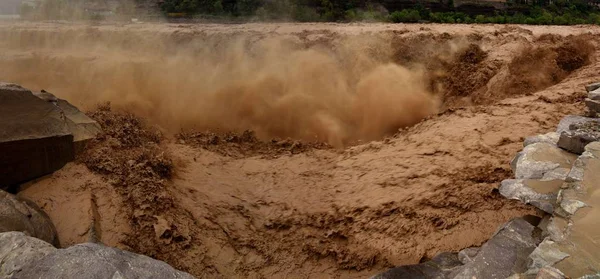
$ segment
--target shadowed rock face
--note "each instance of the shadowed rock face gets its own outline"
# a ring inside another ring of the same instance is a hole
[[[68,162],[74,160],[75,149],[81,149],[85,143],[101,132],[100,125],[88,117],[71,104],[45,91],[33,93],[29,90],[15,84],[5,83],[0,82],[0,102],[2,106],[0,113],[0,163],[0,188],[6,188],[50,173],[61,168]]]
[[[31,91],[14,84],[0,83],[0,102],[2,106],[0,113],[0,160],[0,187],[7,187],[45,175],[61,168],[68,162],[74,160],[73,137],[60,111],[57,107],[34,96]]]
[[[40,239],[58,247],[59,246],[59,242],[55,227],[47,215],[37,206],[32,202],[18,197],[0,190],[0,232],[18,231]]]

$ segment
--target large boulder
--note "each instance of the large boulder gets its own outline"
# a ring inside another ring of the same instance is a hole
[[[0,111],[0,158],[0,187],[7,187],[48,174],[62,167],[68,162],[74,160],[73,137],[63,115],[57,107],[34,96],[31,91],[14,84],[0,83],[0,103],[2,107]]]
[[[46,242],[36,238],[30,237],[21,232],[6,232],[4,233],[0,233],[0,279],[7,279],[12,277],[16,273],[22,271],[23,267],[37,261],[56,250],[56,248]]]
[[[89,243],[75,245],[65,249],[58,249],[35,261],[30,262],[13,275],[13,279],[26,278],[58,278],[67,279],[90,278],[125,278],[130,279],[139,278],[150,279],[154,278],[159,279],[179,278],[184,279],[192,279],[194,277],[187,273],[179,271],[161,261],[156,260],[149,257],[98,244]]]
[[[59,246],[59,241],[55,227],[49,217],[36,205],[32,202],[0,190],[0,232],[8,232],[13,231],[22,232],[45,241],[56,246]]]
[[[43,241],[26,235],[20,232],[6,232],[0,234],[0,279],[9,278],[60,278],[65,279],[74,278],[111,278],[116,279],[125,278],[129,279],[140,278],[153,278],[162,279],[175,278],[190,279],[194,277],[189,274],[177,270],[165,263],[145,256],[98,244],[88,243],[76,245],[65,249],[58,249]]]

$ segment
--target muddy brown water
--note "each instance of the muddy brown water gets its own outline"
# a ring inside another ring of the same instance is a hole
[[[495,190],[501,180],[511,177],[509,163],[526,136],[552,131],[563,115],[582,111],[579,88],[596,78],[598,51],[590,51],[588,64],[549,83],[546,76],[563,70],[552,59],[572,34],[596,46],[598,42],[583,33],[600,31],[597,27],[539,27],[476,25],[297,24],[199,25],[105,25],[97,26],[39,23],[0,24],[0,61],[9,67],[0,67],[0,79],[20,83],[32,89],[45,89],[90,111],[100,102],[111,101],[112,111],[97,115],[109,132],[91,147],[87,159],[70,164],[53,175],[24,187],[20,194],[38,203],[55,222],[63,246],[86,241],[93,211],[91,199],[95,197],[101,240],[106,244],[149,255],[202,278],[234,277],[363,278],[400,264],[414,264],[440,253],[483,244],[500,225],[514,217],[540,213],[515,201],[504,200]],[[218,133],[254,130],[259,140],[295,140],[326,142],[338,148],[288,150],[282,145],[255,153],[247,143],[220,141],[209,147],[174,138],[181,128]],[[529,54],[541,55],[545,70],[521,80],[523,67],[513,66]],[[473,44],[485,54],[475,60],[463,55]],[[473,72],[462,84],[448,77],[463,74],[465,68]],[[538,39],[544,32],[557,35],[554,41]],[[444,90],[449,84],[470,90]],[[157,131],[163,132],[160,140],[151,135]],[[173,173],[163,171],[172,165]],[[527,90],[512,90],[518,85]]]

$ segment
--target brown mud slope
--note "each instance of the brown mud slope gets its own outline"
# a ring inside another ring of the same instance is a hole
[[[91,226],[104,243],[149,255],[203,278],[273,277],[278,278],[363,278],[395,265],[417,263],[443,251],[455,251],[485,242],[501,224],[516,216],[538,213],[533,209],[501,198],[495,189],[501,180],[510,177],[509,160],[521,148],[523,137],[552,130],[563,115],[583,111],[581,85],[595,80],[600,69],[596,27],[544,27],[433,25],[201,25],[185,26],[151,25],[85,27],[38,24],[0,25],[0,61],[12,67],[0,68],[0,78],[35,88],[44,88],[89,109],[105,131],[77,161],[50,176],[23,187],[20,194],[35,201],[53,218],[64,246],[88,240]],[[111,100],[112,107],[94,105]]]

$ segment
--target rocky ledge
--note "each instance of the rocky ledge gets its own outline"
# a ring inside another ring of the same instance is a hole
[[[585,101],[589,117],[571,115],[563,118],[554,132],[530,137],[525,140],[523,150],[516,155],[510,165],[516,177],[502,181],[499,187],[500,194],[509,199],[515,199],[538,208],[547,214],[542,218],[529,216],[512,220],[503,226],[481,247],[471,247],[456,253],[443,253],[424,263],[398,267],[377,275],[372,279],[427,278],[454,278],[458,279],[519,278],[554,279],[573,278],[600,278],[600,184],[600,117],[600,82],[585,86],[589,96]]]

